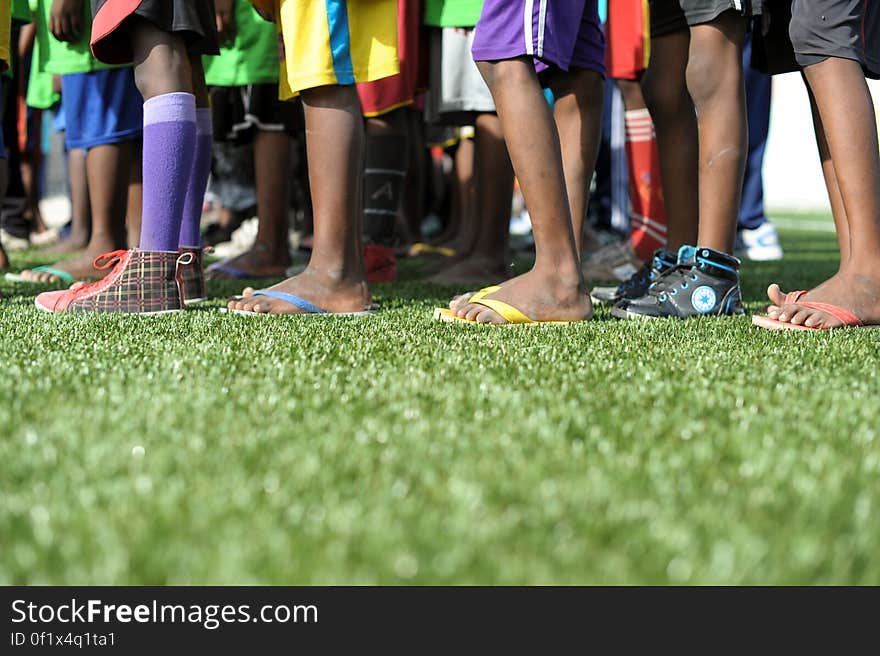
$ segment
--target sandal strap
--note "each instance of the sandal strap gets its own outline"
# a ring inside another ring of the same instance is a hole
[[[841,321],[846,326],[859,327],[865,325],[857,316],[846,310],[838,306],[832,304],[817,302],[805,301],[798,304],[798,305],[823,312]]]

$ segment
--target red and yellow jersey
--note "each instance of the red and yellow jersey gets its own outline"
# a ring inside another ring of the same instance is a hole
[[[650,21],[648,0],[614,0],[608,2],[608,13],[606,25],[606,63],[609,79],[639,80],[648,65],[650,54]]]

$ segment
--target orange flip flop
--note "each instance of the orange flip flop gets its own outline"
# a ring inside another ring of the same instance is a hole
[[[846,310],[832,304],[806,301],[797,302],[797,299],[807,292],[792,292],[786,295],[785,304],[797,303],[799,306],[824,312],[842,322],[842,326],[827,328],[809,327],[776,320],[769,317],[756,315],[752,317],[752,323],[759,327],[772,330],[797,330],[804,331],[827,330],[846,327],[861,328],[872,328],[876,326],[866,326],[858,317]],[[794,300],[789,300],[789,297],[794,297]]]

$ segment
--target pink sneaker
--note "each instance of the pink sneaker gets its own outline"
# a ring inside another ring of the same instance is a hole
[[[35,303],[38,309],[51,312],[106,312],[151,315],[183,311],[181,268],[191,263],[194,256],[190,252],[166,251],[146,251],[132,249],[114,251],[100,256],[94,260],[95,269],[102,270],[115,266],[111,272],[102,280],[91,283],[77,283],[66,290],[45,292],[37,296]]]

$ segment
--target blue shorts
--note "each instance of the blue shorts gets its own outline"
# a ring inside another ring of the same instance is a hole
[[[62,75],[62,95],[64,99],[65,114],[65,135],[67,149],[88,149],[98,146],[122,142],[140,138],[143,128],[143,99],[135,84],[132,68],[122,68],[77,74]]]

